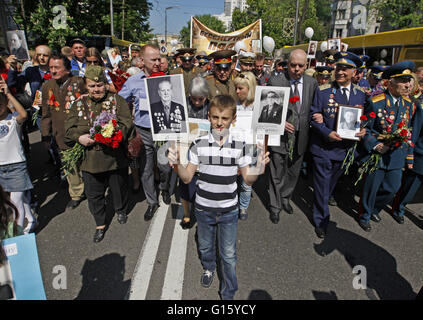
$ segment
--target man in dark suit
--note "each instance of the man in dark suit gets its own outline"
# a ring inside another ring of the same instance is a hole
[[[177,103],[172,101],[172,86],[170,80],[164,80],[159,83],[158,90],[160,101],[156,102],[151,105],[151,109],[153,124],[154,132],[155,134],[159,133],[180,132],[186,130],[184,127],[185,119],[184,111],[184,107]]]
[[[263,107],[261,114],[258,121],[259,122],[269,123],[280,124],[282,120],[282,110],[283,112],[282,104],[281,106],[278,102],[279,98],[278,94],[274,91],[269,91],[266,95],[267,104]]]
[[[325,238],[329,221],[329,199],[333,193],[338,180],[344,172],[342,165],[348,151],[353,145],[355,141],[342,139],[336,131],[337,114],[339,105],[359,105],[364,106],[366,101],[366,95],[363,89],[352,83],[352,79],[356,72],[356,69],[361,66],[361,60],[355,54],[347,52],[338,52],[333,56],[336,62],[335,77],[335,82],[325,84],[316,88],[312,105],[310,110],[312,118],[311,125],[313,129],[310,142],[310,149],[313,159],[313,182],[314,190],[313,217],[316,235],[320,238]],[[366,131],[365,128],[355,135],[362,138]]]
[[[317,81],[313,78],[304,74],[307,67],[307,55],[304,50],[298,49],[291,52],[287,65],[287,72],[280,73],[277,75],[272,75],[267,85],[272,86],[289,87],[291,90],[291,97],[296,96],[300,99],[298,102],[289,105],[287,120],[285,126],[285,133],[281,137],[280,146],[269,148],[271,153],[269,194],[270,198],[270,218],[273,223],[278,223],[279,219],[279,214],[282,209],[292,215],[293,209],[290,204],[290,200],[298,180],[299,175],[305,152],[306,152],[309,138],[308,134],[309,130],[309,113],[314,91],[317,87]]]

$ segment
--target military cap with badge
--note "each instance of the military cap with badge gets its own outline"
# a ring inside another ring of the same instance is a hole
[[[220,68],[225,69],[230,67],[232,63],[232,58],[236,53],[236,51],[232,50],[221,50],[211,53],[208,57],[209,59],[213,59],[216,66],[216,67]]]
[[[256,55],[254,53],[250,52],[245,52],[241,54],[238,59],[239,59],[240,63],[245,64],[254,64]]]
[[[102,82],[107,83],[107,81],[102,67],[100,66],[91,65],[87,67],[84,77],[87,79],[97,82]]]
[[[412,61],[405,60],[407,61],[402,61],[392,66],[383,72],[382,77],[383,79],[402,78],[413,78],[412,73],[416,66],[416,64]]]
[[[331,77],[332,72],[334,69],[333,67],[327,66],[318,66],[317,65],[316,70],[319,76],[321,76],[325,78],[327,78]]]
[[[384,71],[386,71],[389,67],[390,66],[382,65],[375,65],[377,66],[373,66],[369,67],[370,72],[373,76],[374,78],[378,80],[382,80],[382,75]]]
[[[194,58],[194,54],[196,51],[196,49],[192,48],[181,48],[177,50],[176,55],[177,56],[181,58],[182,60],[189,61],[193,59]]]
[[[350,68],[354,68],[356,69],[361,67],[362,65],[362,60],[355,54],[351,52],[337,52],[334,56],[335,64],[337,65],[341,65]]]

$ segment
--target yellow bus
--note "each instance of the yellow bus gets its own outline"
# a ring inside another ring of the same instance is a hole
[[[341,39],[342,42],[348,44],[348,50],[360,55],[365,54],[369,56],[370,60],[366,65],[372,65],[376,61],[380,63],[382,59],[388,66],[404,60],[411,60],[415,62],[417,66],[423,66],[423,26],[417,28],[413,28],[397,30],[365,35],[350,37]],[[297,48],[307,51],[308,47],[308,43],[300,45],[285,47],[282,50],[283,57],[286,58],[291,51]],[[318,60],[322,60],[322,53],[318,52],[316,56]],[[322,41],[318,43],[319,50]]]

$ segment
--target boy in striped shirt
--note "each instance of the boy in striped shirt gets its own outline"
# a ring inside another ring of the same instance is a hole
[[[259,155],[256,168],[250,166],[252,159],[251,155],[246,154],[244,142],[233,140],[229,132],[229,127],[236,122],[236,104],[232,97],[225,95],[219,95],[212,99],[209,109],[209,119],[211,126],[211,131],[208,135],[198,138],[190,147],[188,156],[189,162],[187,167],[178,166],[178,175],[184,183],[188,184],[198,169],[199,173],[195,202],[195,213],[198,225],[198,243],[201,262],[204,269],[201,279],[202,287],[210,287],[216,267],[215,237],[217,232],[220,257],[222,264],[223,276],[219,291],[221,298],[225,300],[233,299],[237,290],[236,265],[236,246],[238,215],[237,175],[239,168],[246,184],[252,185],[265,170],[265,166],[269,161],[269,153]],[[179,162],[179,149],[170,147],[168,157],[171,166]]]

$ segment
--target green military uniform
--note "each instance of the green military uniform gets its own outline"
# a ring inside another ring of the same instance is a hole
[[[210,99],[218,95],[226,94],[232,96],[236,102],[237,101],[237,97],[234,83],[232,78],[231,73],[226,81],[220,81],[216,75],[210,75],[205,78],[209,86],[210,90]],[[219,50],[209,55],[209,59],[214,59],[215,70],[221,68],[226,69],[231,68],[232,62],[231,57],[237,53],[233,50]]]
[[[193,67],[189,69],[186,69],[182,67],[178,67],[174,69],[172,69],[169,73],[170,75],[181,74],[183,75],[185,92],[186,96],[188,96],[188,89],[190,82],[195,76],[201,72],[202,71],[198,69],[200,68]],[[182,48],[177,50],[176,56],[179,56],[182,60],[186,62],[190,61],[194,58],[194,54],[196,50],[197,49],[189,48]]]
[[[41,125],[42,141],[50,142],[53,136],[60,150],[65,150],[69,148],[64,142],[65,130],[65,121],[67,117],[72,109],[72,103],[80,98],[81,94],[86,93],[85,85],[82,78],[77,76],[71,76],[60,85],[55,80],[51,80],[45,83],[42,87],[42,114]],[[84,189],[84,184],[79,171],[76,171],[72,173],[68,172],[66,176],[69,187],[68,189],[71,199],[78,202],[83,199]]]
[[[86,134],[91,134],[90,131],[99,115],[104,112],[114,115],[117,123],[116,129],[121,131],[122,139],[117,148],[113,148],[102,143],[92,137],[96,142],[92,145],[85,147],[85,155],[80,166],[85,184],[85,190],[88,200],[88,205],[98,227],[94,236],[94,242],[99,242],[104,238],[105,229],[101,229],[106,223],[105,191],[109,186],[113,197],[114,209],[118,216],[118,221],[122,224],[126,222],[128,198],[127,186],[128,164],[125,147],[127,143],[128,135],[133,129],[131,112],[126,101],[118,95],[106,91],[102,99],[95,99],[91,96],[87,96],[74,103],[65,124],[65,142],[71,146],[78,142],[80,137]],[[107,83],[103,70],[98,66],[88,66],[84,77],[93,81]]]

